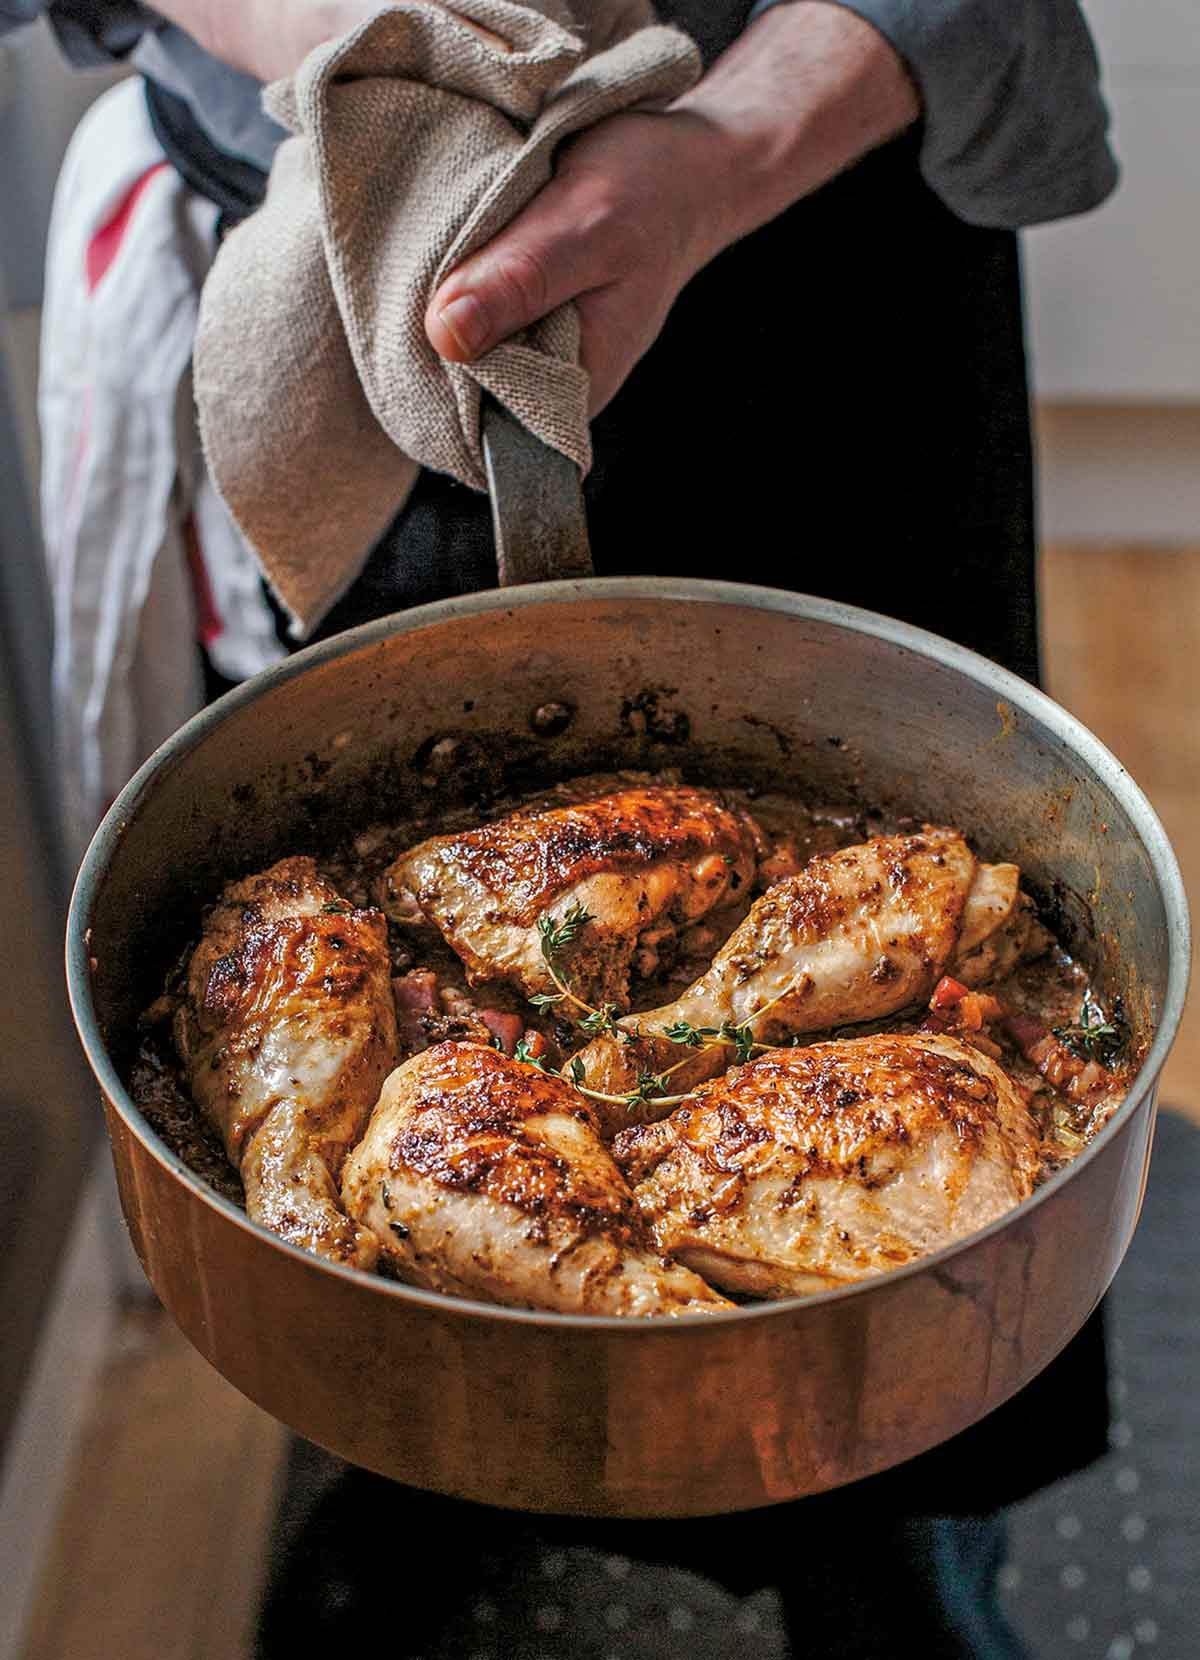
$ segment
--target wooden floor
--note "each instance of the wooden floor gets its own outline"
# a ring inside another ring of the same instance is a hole
[[[264,1546],[278,1497],[285,1445],[285,1431],[215,1373],[156,1305],[133,1307],[122,1314],[110,1363],[87,1428],[32,1618],[24,1660],[247,1660],[264,1568]]]
[[[24,1660],[245,1660],[263,1566],[263,1548],[281,1469],[282,1431],[209,1369],[160,1313],[143,1309],[126,1315],[84,1442],[43,1581]],[[1200,548],[1185,551],[1061,547],[1047,557],[1044,589],[1049,690],[1111,746],[1155,803],[1179,854],[1190,889],[1200,894],[1200,835],[1196,812],[1200,766]],[[1200,1119],[1200,995],[1164,1081],[1164,1098]]]
[[[1050,550],[1044,562],[1042,593],[1047,686],[1050,693],[1076,715],[1116,754],[1151,800],[1177,853],[1193,909],[1200,901],[1200,547],[1160,552],[1136,547],[1059,547]],[[1164,1076],[1161,1098],[1200,1121],[1200,996],[1194,996]]]

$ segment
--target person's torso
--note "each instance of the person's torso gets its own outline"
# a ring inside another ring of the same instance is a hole
[[[170,160],[193,187],[217,203],[230,218],[242,217],[261,201],[274,152],[287,134],[261,108],[261,83],[212,57],[181,29],[169,24],[142,37],[133,60],[146,79],[149,107],[156,132]],[[696,41],[708,64],[740,33],[752,8],[752,0],[658,0],[657,9],[663,21],[677,24]]]

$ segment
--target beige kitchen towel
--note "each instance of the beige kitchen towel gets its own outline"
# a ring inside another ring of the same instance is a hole
[[[293,134],[277,152],[264,205],[227,236],[203,289],[196,346],[195,384],[202,436],[211,474],[303,639],[359,573],[371,546],[406,499],[421,466],[444,472],[477,489],[486,489],[479,439],[480,393],[489,391],[539,437],[586,469],[590,461],[586,374],[578,363],[579,329],[574,306],[565,306],[471,365],[447,364],[429,346],[422,319],[441,278],[512,219],[551,176],[554,149],[565,138],[622,109],[660,105],[686,91],[700,72],[694,44],[674,28],[640,25],[640,7],[625,0],[580,0],[591,28],[575,26],[561,1],[455,0],[456,10],[509,44],[492,45],[452,13],[431,4],[391,4],[353,32],[312,52],[293,79],[267,88],[265,106]]]

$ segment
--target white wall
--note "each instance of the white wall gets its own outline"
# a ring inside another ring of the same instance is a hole
[[[1035,383],[1040,397],[1051,401],[1200,402],[1200,5],[1197,0],[1083,0],[1101,55],[1123,180],[1112,199],[1092,215],[1032,230],[1025,236]]]
[[[1200,544],[1200,0],[1083,0],[1100,52],[1123,179],[1112,199],[1093,214],[1027,232],[1025,250],[1033,378],[1039,400],[1042,535],[1051,540]]]

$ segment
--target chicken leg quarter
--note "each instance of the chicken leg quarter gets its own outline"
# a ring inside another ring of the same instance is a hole
[[[337,1261],[371,1269],[379,1256],[377,1239],[342,1212],[335,1184],[347,1151],[357,1139],[398,1052],[385,920],[378,911],[353,909],[305,857],[293,857],[227,888],[209,916],[187,969],[185,996],[174,1017],[175,1040],[194,1096],[224,1140],[229,1159],[242,1173],[248,1214],[286,1239]]]
[[[528,996],[555,991],[542,954],[538,920],[554,915],[560,922],[573,905],[582,908],[591,919],[571,952],[571,974],[576,995],[593,1003],[610,1002],[619,1009],[628,1008],[628,979],[634,963],[644,975],[654,971],[658,947],[713,912],[748,896],[764,838],[747,813],[726,805],[714,792],[688,787],[633,786],[591,801],[511,816],[462,835],[435,837],[404,853],[384,875],[382,903],[389,915],[409,925],[434,924],[465,964],[472,984],[506,980]]]
[[[659,1245],[722,1289],[771,1298],[826,1289],[899,1266],[983,1227],[1029,1195],[1038,1166],[1039,1137],[1021,1094],[994,1060],[951,1037],[926,1033],[867,1037],[772,1052],[706,1085],[662,1123],[627,1129],[612,1146]]]
[[[406,1281],[426,1288],[508,1304],[569,1312],[635,1316],[712,1313],[729,1306],[697,1276],[671,1261],[655,1246],[612,1156],[600,1140],[589,1104],[563,1079],[474,1042],[446,1042],[413,1057],[389,1076],[362,1141],[346,1162],[341,1193],[349,1213],[377,1232],[388,1264]]]
[[[1016,865],[979,865],[957,830],[928,826],[918,834],[886,836],[811,859],[804,869],[767,890],[715,957],[708,971],[673,1004],[625,1018],[619,1024],[629,1036],[600,1036],[579,1053],[587,1088],[617,1096],[633,1089],[640,1074],[670,1072],[669,1093],[681,1094],[727,1067],[735,1055],[731,1045],[687,1049],[661,1035],[677,1023],[708,1029],[749,1024],[755,1042],[779,1044],[800,1035],[883,1018],[928,997],[940,976],[958,963],[994,968],[1002,953],[983,944],[1003,933],[1013,961],[1036,923],[1019,895]],[[605,1133],[663,1114],[652,1100],[606,1109]]]

